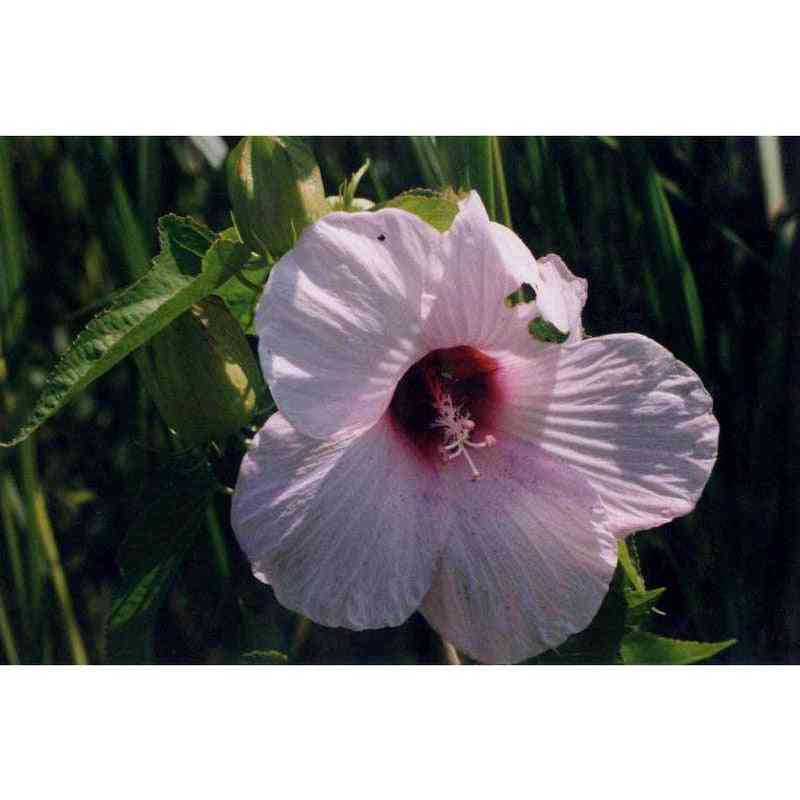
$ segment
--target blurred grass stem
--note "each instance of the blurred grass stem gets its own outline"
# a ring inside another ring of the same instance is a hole
[[[225,543],[224,535],[219,523],[214,505],[210,503],[207,508],[206,513],[207,528],[209,533],[211,545],[219,574],[223,581],[227,584],[230,579],[231,574],[229,561]]]
[[[19,658],[10,622],[8,618],[2,593],[0,591],[0,640],[2,643],[6,659],[9,664],[19,664]]]
[[[6,545],[16,601],[23,614],[24,620],[27,626],[30,621],[28,617],[28,589],[26,583],[17,525],[16,525],[12,511],[12,505],[15,500],[19,500],[11,473],[6,473],[2,478],[2,486],[0,486],[0,517],[5,533]]]
[[[86,651],[74,612],[71,596],[61,561],[52,526],[47,510],[43,491],[38,476],[35,448],[35,437],[32,436],[19,445],[18,449],[22,476],[22,490],[30,525],[43,552],[61,612],[70,649],[74,663],[87,664],[88,660]]]
[[[780,142],[778,137],[767,137],[763,136],[758,138],[758,152],[762,178],[767,218],[770,225],[775,227],[781,216],[787,212],[789,205],[783,172]],[[792,242],[796,222],[793,218],[780,228],[780,234],[787,245]]]
[[[510,206],[501,150],[499,137],[491,136],[491,141],[493,164],[494,168],[495,186],[498,215],[498,221],[506,227],[512,228]]]

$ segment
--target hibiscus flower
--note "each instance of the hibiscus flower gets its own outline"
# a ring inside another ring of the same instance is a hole
[[[331,213],[306,229],[293,249],[273,269],[257,311],[260,360],[278,409],[259,432],[243,461],[233,500],[232,526],[257,578],[271,585],[279,602],[321,624],[357,630],[400,625],[417,609],[439,633],[461,651],[482,662],[517,662],[557,646],[590,623],[607,591],[617,560],[617,538],[661,524],[693,510],[715,462],[718,432],[710,398],[697,375],[654,341],[633,333],[584,338],[580,317],[587,295],[586,281],[575,277],[556,255],[536,260],[514,232],[489,220],[477,193],[464,200],[450,229],[443,235],[413,214],[395,209],[361,213]],[[531,321],[545,322],[567,336],[562,343],[542,342],[528,331]],[[534,288],[536,300],[511,307],[504,300],[524,283]]]

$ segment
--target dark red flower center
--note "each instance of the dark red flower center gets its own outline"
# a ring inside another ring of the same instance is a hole
[[[420,456],[427,460],[441,461],[441,448],[448,443],[446,432],[437,422],[442,419],[442,404],[449,404],[463,417],[475,423],[471,435],[478,437],[489,433],[492,409],[499,396],[494,374],[498,368],[496,360],[468,345],[451,348],[434,350],[410,367],[398,384],[389,408],[390,418],[395,428]]]

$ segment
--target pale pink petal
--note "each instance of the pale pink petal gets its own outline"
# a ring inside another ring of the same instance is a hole
[[[574,275],[559,256],[551,254],[537,260],[538,273],[534,287],[537,297],[537,305],[543,318],[554,325],[561,333],[568,334],[567,343],[579,341],[583,338],[583,329],[581,319],[581,313],[587,299],[587,281]]]
[[[423,331],[430,350],[467,345],[482,350],[507,348],[509,333],[526,333],[524,320],[530,315],[530,310],[520,305],[511,310],[503,300],[523,283],[533,283],[535,263],[528,250],[513,233],[490,221],[478,195],[473,191],[460,205],[460,210],[449,230],[442,236],[425,287],[423,302]]]
[[[536,260],[531,252],[521,239],[509,228],[494,222],[489,222],[490,233],[496,248],[501,257],[502,262],[513,275],[514,280],[519,280],[517,287],[523,283],[527,283],[533,286],[538,279],[538,269]]]
[[[323,441],[299,434],[280,413],[273,415],[258,434],[241,467],[232,505],[232,524],[240,544],[252,564],[256,576],[271,584],[280,603],[324,625],[360,629],[399,625],[417,608],[430,585],[446,522],[446,507],[435,469],[417,461],[384,418],[368,431],[349,439]]]
[[[495,447],[477,452],[476,461],[483,477],[475,483],[467,480],[466,465],[451,462],[443,474],[453,511],[450,534],[434,582],[420,610],[445,639],[478,661],[509,663],[526,659],[560,644],[590,623],[605,596],[616,564],[616,540],[605,530],[602,504],[585,479],[536,447],[499,433]]]
[[[587,477],[607,508],[610,530],[619,536],[660,525],[693,509],[709,477],[717,455],[718,424],[712,413],[712,401],[696,374],[654,341],[636,334],[619,334],[589,339],[573,345],[550,345],[531,361],[509,356],[501,361],[495,376],[505,398],[494,422],[498,427],[538,445]]]
[[[273,269],[257,311],[256,322],[262,366],[276,403],[302,433],[321,438],[349,433],[377,421],[390,401],[394,387],[407,368],[425,353],[420,336],[420,312],[423,281],[430,270],[431,252],[441,238],[437,231],[413,215],[393,208],[373,213],[331,213],[305,230],[294,249],[281,259]]]
[[[483,350],[494,357],[504,353],[512,353],[523,356],[531,356],[541,347],[541,343],[530,334],[528,324],[537,317],[550,317],[537,300],[515,305],[507,314],[491,339],[482,343]],[[523,279],[516,289],[524,283],[534,288],[538,293],[543,284],[539,264],[529,249],[513,231],[496,223],[491,223],[491,230],[496,245],[501,255],[502,262],[513,266],[515,279]]]

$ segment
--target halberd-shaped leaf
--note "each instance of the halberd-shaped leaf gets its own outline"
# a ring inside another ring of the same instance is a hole
[[[161,252],[148,272],[138,281],[116,295],[109,309],[94,318],[80,334],[52,370],[33,410],[9,441],[0,443],[4,447],[15,445],[26,438],[82,390],[147,341],[195,303],[210,294],[242,267],[248,255],[247,247],[224,236],[215,236],[210,230],[190,219],[169,215],[158,221]]]
[[[735,639],[719,642],[706,643],[665,638],[654,634],[636,630],[626,634],[621,643],[621,659],[624,664],[689,664],[705,660],[735,644]]]

